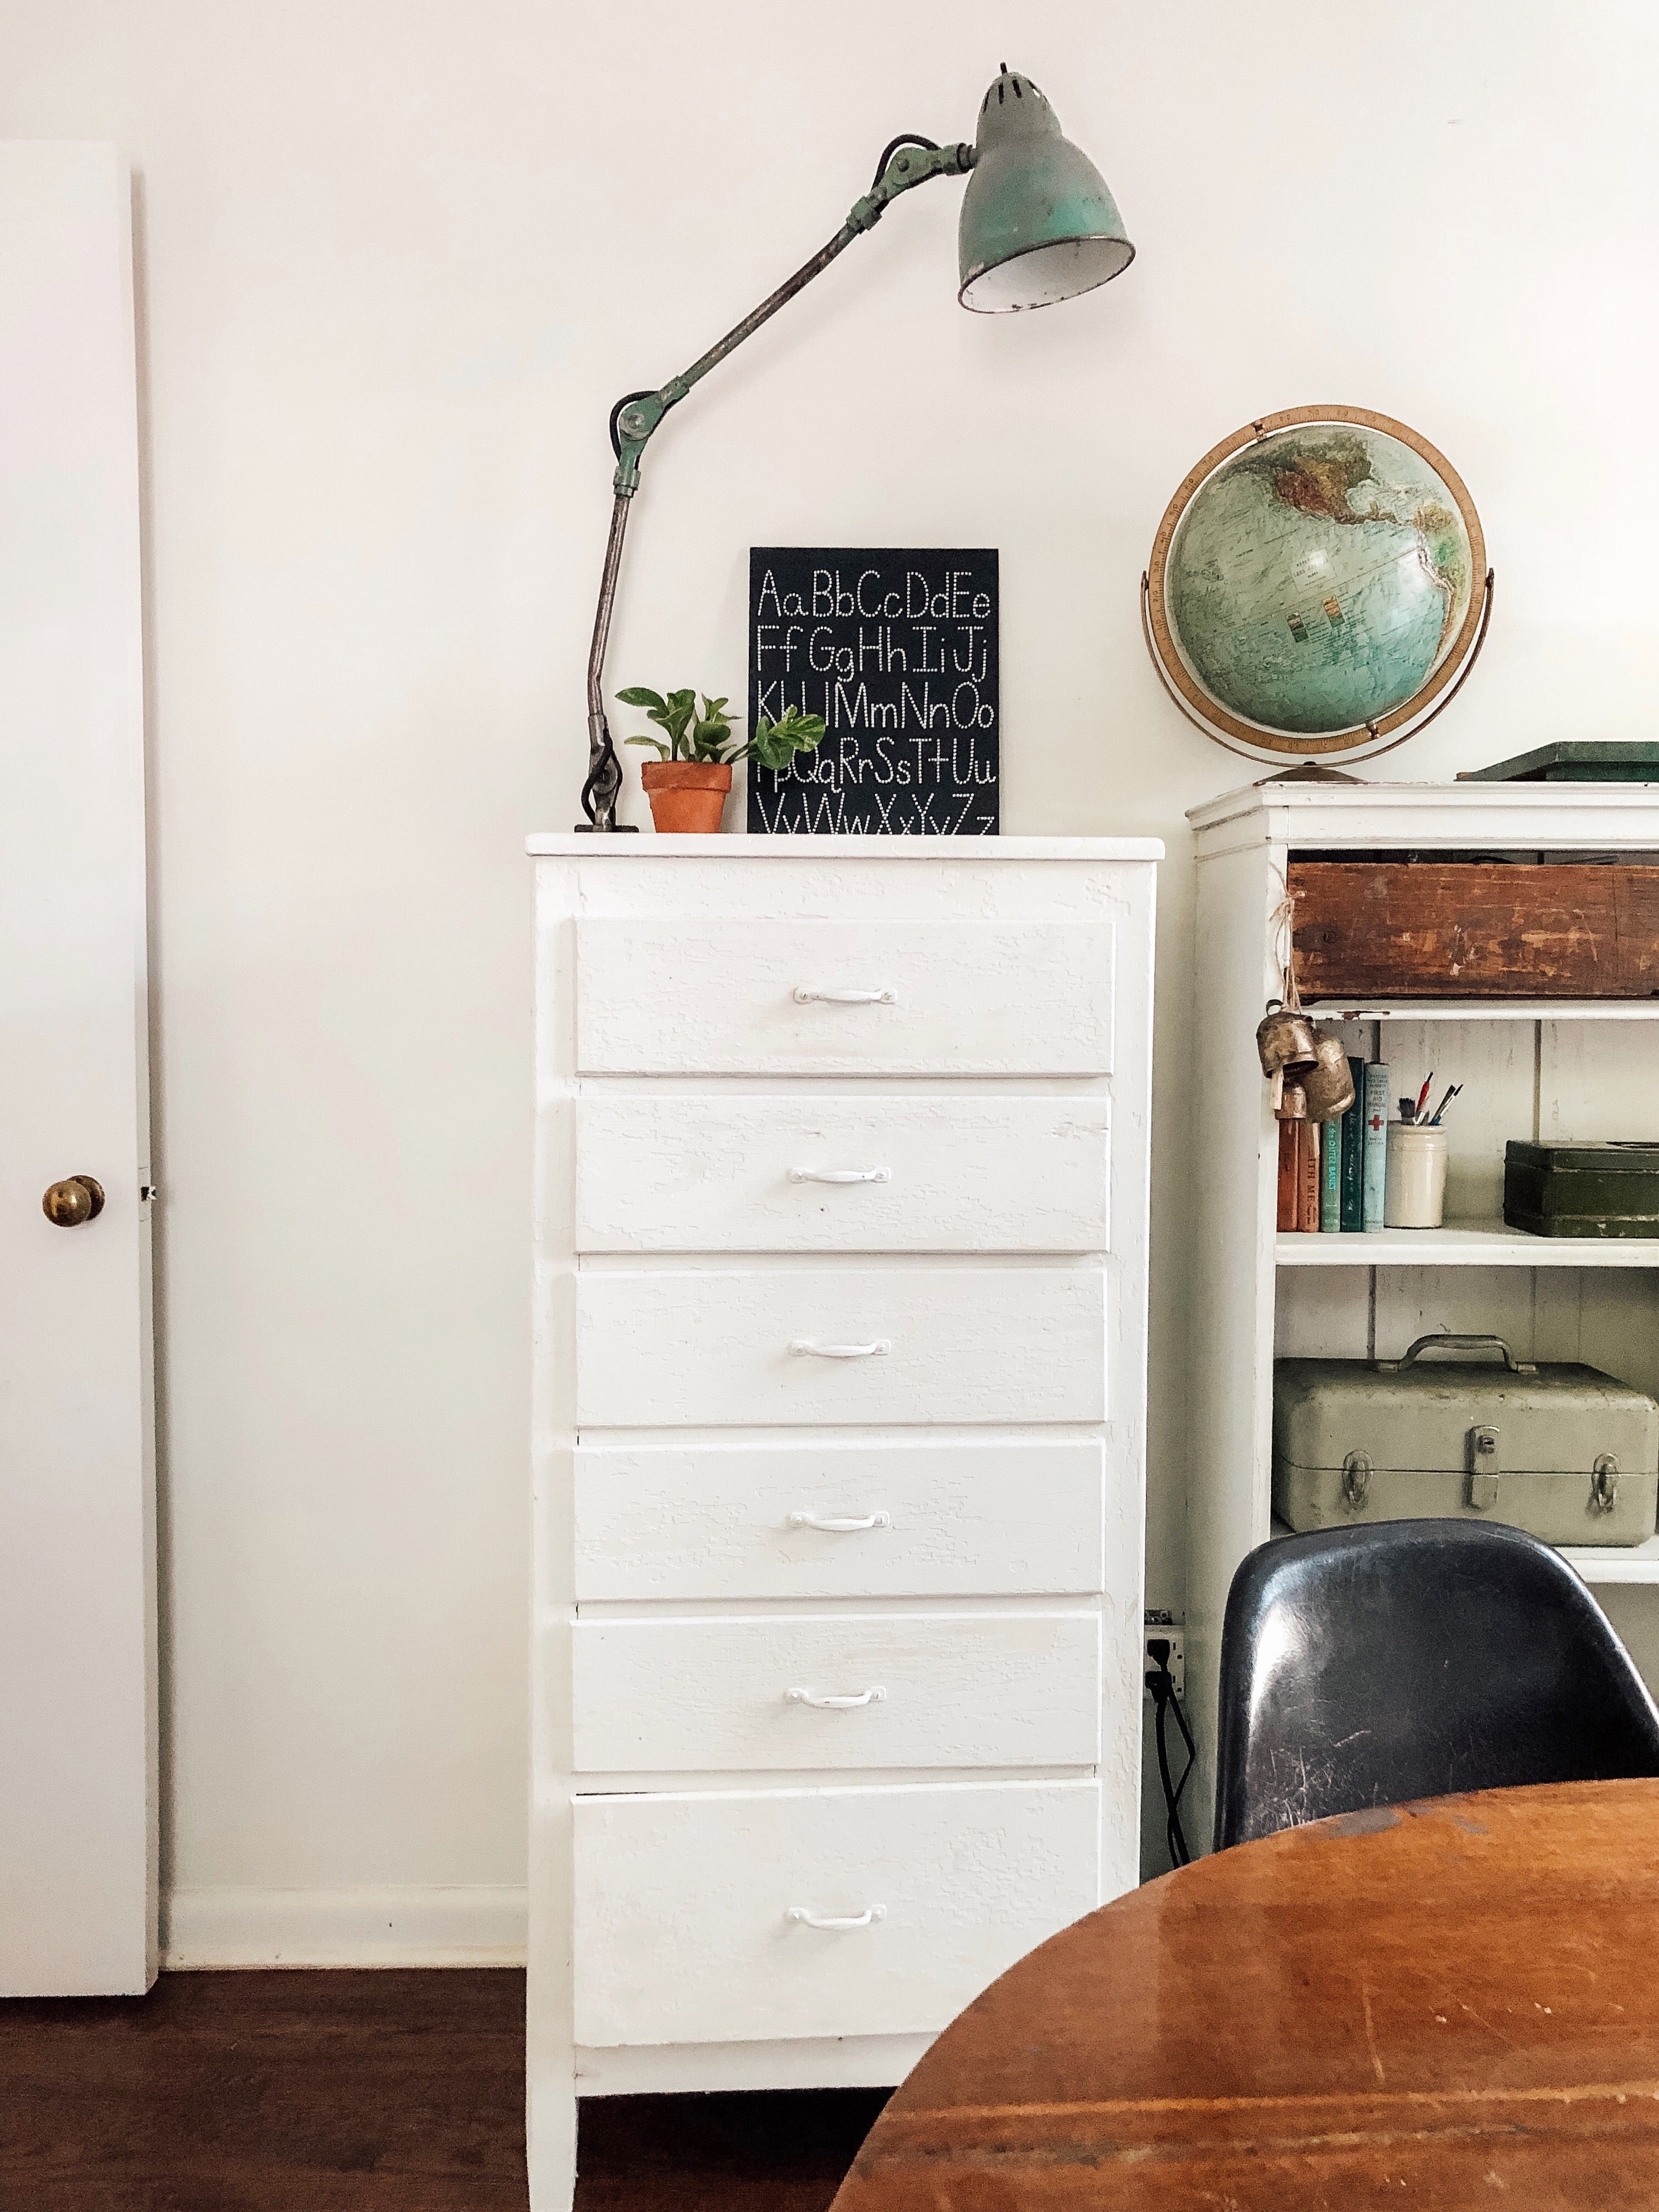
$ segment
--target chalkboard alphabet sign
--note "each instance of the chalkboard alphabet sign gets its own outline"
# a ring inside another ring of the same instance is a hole
[[[750,766],[747,825],[751,835],[850,832],[902,835],[995,835],[999,830],[1000,697],[997,550],[751,548],[749,636],[749,729],[791,707],[823,718],[824,740],[779,772]]]

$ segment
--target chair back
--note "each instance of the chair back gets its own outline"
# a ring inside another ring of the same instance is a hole
[[[1423,1519],[1368,1524],[1273,1540],[1248,1555],[1232,1580],[1220,1653],[1216,1849],[1340,1813],[1494,1787],[1659,1775],[1659,1712],[1613,1627],[1585,1585],[1555,1551],[1516,1528],[1478,1522]]]

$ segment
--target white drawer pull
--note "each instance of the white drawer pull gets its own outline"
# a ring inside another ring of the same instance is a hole
[[[899,998],[896,990],[890,987],[870,988],[829,988],[797,985],[793,994],[796,1003],[820,1003],[837,1005],[896,1005]]]
[[[878,1510],[866,1516],[821,1516],[806,1510],[797,1510],[787,1516],[787,1526],[824,1533],[842,1534],[862,1533],[891,1527],[891,1516],[886,1510]]]
[[[885,1355],[891,1351],[891,1340],[875,1340],[865,1344],[843,1344],[821,1343],[812,1340],[799,1339],[790,1340],[789,1350],[793,1354],[841,1359],[857,1359]]]
[[[840,1186],[884,1183],[891,1180],[891,1170],[882,1166],[866,1169],[825,1170],[792,1168],[788,1178],[792,1182],[809,1182]]]
[[[796,1906],[787,1909],[785,1917],[788,1922],[801,1924],[817,1929],[839,1932],[866,1928],[885,1917],[886,1907],[877,1904],[855,1916],[836,1916],[817,1914],[807,1908]]]
[[[884,1686],[873,1686],[862,1692],[854,1694],[819,1694],[804,1687],[791,1687],[784,1692],[785,1701],[804,1705],[817,1710],[843,1711],[860,1709],[885,1699],[886,1692]]]

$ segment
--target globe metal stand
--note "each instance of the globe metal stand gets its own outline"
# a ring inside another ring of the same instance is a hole
[[[1343,770],[1310,762],[1257,780],[1255,788],[1269,784],[1310,782],[1358,785],[1367,781]]]

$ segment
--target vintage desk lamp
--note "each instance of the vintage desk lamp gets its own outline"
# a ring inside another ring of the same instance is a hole
[[[591,765],[581,793],[586,818],[576,829],[611,832],[633,828],[615,819],[623,770],[611,738],[601,693],[604,664],[629,504],[639,485],[639,460],[663,416],[706,374],[824,270],[859,235],[872,229],[892,199],[934,177],[970,173],[959,222],[960,304],[977,313],[1005,313],[1045,306],[1085,293],[1121,273],[1134,256],[1112,195],[1093,164],[1062,135],[1054,111],[1034,83],[1004,66],[981,105],[975,143],[945,146],[908,133],[894,139],[881,155],[872,189],[851,210],[843,225],[817,253],[690,368],[659,389],[628,393],[611,410],[609,432],[617,458],[613,508],[586,677]]]

